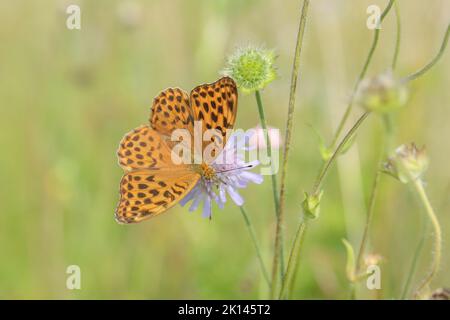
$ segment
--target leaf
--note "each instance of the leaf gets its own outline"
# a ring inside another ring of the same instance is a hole
[[[327,161],[332,155],[332,150],[329,149],[331,148],[328,148],[325,142],[325,141],[318,130],[311,124],[307,124],[312,130],[316,136],[318,140],[319,145],[318,148],[321,156],[324,161]]]
[[[354,250],[352,246],[346,239],[342,239],[342,241],[345,247],[347,255],[346,266],[346,271],[347,277],[349,281],[354,282],[356,280],[355,273],[355,257]]]

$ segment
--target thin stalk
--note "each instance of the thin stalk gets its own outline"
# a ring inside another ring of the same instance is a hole
[[[289,100],[287,119],[285,137],[285,142],[283,154],[283,161],[281,169],[281,181],[279,201],[279,207],[276,224],[275,245],[274,256],[272,270],[272,284],[270,298],[275,298],[278,287],[278,270],[280,262],[280,247],[281,247],[284,218],[285,190],[285,183],[287,171],[287,165],[292,133],[293,122],[298,75],[300,66],[300,57],[302,49],[303,38],[306,25],[306,21],[309,4],[309,0],[304,0],[300,19],[293,65],[291,77],[291,82]]]
[[[263,276],[269,287],[270,287],[270,281],[268,272],[264,264],[262,257],[261,251],[257,240],[255,231],[247,213],[244,207],[245,206],[241,206],[239,207],[252,240],[256,251],[259,262]]]
[[[367,245],[368,238],[368,234],[371,222],[373,218],[375,203],[377,197],[379,184],[381,176],[382,170],[383,161],[386,156],[391,149],[393,133],[394,133],[393,128],[392,120],[389,115],[384,115],[383,118],[385,136],[383,144],[383,149],[379,156],[376,169],[373,185],[370,197],[366,219],[366,223],[364,229],[362,238],[357,256],[356,264],[356,273],[358,274],[361,270],[363,260],[363,256]]]
[[[320,171],[317,177],[314,185],[312,194],[317,195],[320,190],[321,185],[330,167],[341,151],[342,149],[348,141],[354,134],[358,129],[365,119],[369,116],[370,112],[365,112],[356,122],[352,127],[347,133],[341,141],[330,158],[325,162]]]
[[[430,272],[424,278],[416,290],[416,298],[426,286],[430,284],[433,278],[439,270],[440,263],[441,257],[441,248],[442,238],[440,225],[436,215],[424,189],[422,181],[419,179],[413,180],[413,184],[425,208],[425,210],[430,220],[434,230],[434,253],[433,260]]]
[[[379,184],[381,177],[383,160],[388,153],[391,148],[392,143],[392,139],[394,131],[392,121],[390,115],[384,115],[383,118],[385,136],[383,144],[383,150],[380,154],[377,164],[374,180],[369,202],[364,229],[356,261],[356,274],[360,274],[363,263],[363,258],[366,248],[368,240],[368,236],[371,223],[373,219],[375,204],[378,193]],[[351,282],[351,288],[350,288],[352,300],[356,298],[356,284]]]
[[[405,300],[407,295],[414,275],[416,271],[418,262],[426,239],[426,236],[428,224],[422,223],[422,231],[421,233],[422,235],[416,247],[414,254],[405,284],[401,295],[400,300]]]
[[[284,297],[285,291],[293,286],[293,281],[296,277],[296,273],[298,269],[300,254],[307,224],[306,220],[302,220],[297,229],[295,236],[294,244],[291,248],[289,261],[288,261],[286,274],[283,280],[280,297]],[[337,157],[337,156],[348,141],[356,132],[360,126],[370,113],[366,111],[356,122],[343,138],[332,155],[326,163],[317,178],[313,188],[312,195],[317,195],[324,179],[332,164]]]
[[[258,109],[260,120],[261,126],[264,132],[264,137],[268,156],[271,160],[272,154],[272,148],[271,141],[269,133],[265,116],[265,113],[260,93],[258,90],[255,93]],[[275,205],[276,213],[278,214],[279,203],[278,194],[278,188],[277,184],[276,175],[272,174],[272,182],[273,196]],[[271,172],[273,173],[273,167]],[[272,166],[272,161],[271,164]]]
[[[335,133],[331,144],[329,148],[333,150],[345,125],[351,113],[355,96],[358,89],[361,81],[362,81],[366,74],[374,53],[378,43],[379,37],[380,29],[375,29],[371,47],[367,56],[365,62],[361,71],[354,86],[353,91],[350,97],[350,101],[349,102],[342,118]],[[383,12],[380,18],[380,25],[390,10],[396,0],[390,0],[387,6]]]
[[[396,18],[396,26],[397,30],[396,37],[395,49],[392,64],[392,70],[395,70],[397,63],[400,46],[401,38],[401,25],[400,12],[399,8],[398,3],[395,3],[394,6]]]
[[[302,220],[299,225],[297,231],[295,235],[294,241],[292,246],[293,250],[291,250],[286,271],[285,276],[283,279],[279,297],[279,299],[284,299],[289,292],[287,290],[291,291],[296,273],[295,271],[299,263],[300,257],[299,256],[304,239],[304,236],[306,232],[308,224],[308,220]]]
[[[260,119],[260,123],[264,133],[264,136],[267,153],[268,156],[271,161],[271,167],[272,171],[271,178],[272,188],[276,214],[277,220],[279,213],[279,207],[278,188],[277,181],[273,166],[272,159],[272,146],[270,137],[265,116],[265,113],[260,92],[257,90],[255,93],[258,109]],[[280,262],[281,267],[280,270],[280,276],[283,277],[284,275],[284,263],[283,240],[283,236],[284,235],[280,234],[281,239],[281,243],[279,248]]]
[[[447,27],[447,29],[442,42],[440,49],[435,57],[426,65],[422,68],[416,72],[400,80],[404,83],[414,80],[420,77],[421,76],[434,66],[439,60],[442,56],[445,50],[447,45],[450,32],[450,23]]]
[[[366,60],[354,87],[348,106],[339,124],[330,147],[330,149],[334,149],[335,146],[351,112],[354,98],[360,83],[365,76],[378,43],[379,35],[379,29],[376,29],[374,35],[373,41]],[[367,118],[370,113],[369,112],[365,112],[348,132],[338,145],[333,154],[322,166],[313,187],[312,195],[317,195],[320,190],[323,181],[330,167],[348,141],[358,129],[362,122]],[[387,6],[380,17],[380,23],[382,22],[395,2],[395,0],[390,0]],[[283,178],[280,194],[280,208],[282,208],[281,204],[282,200],[281,194],[283,191]],[[300,236],[299,233],[300,227],[296,234],[296,238]],[[297,268],[294,268],[294,274],[293,278],[295,279],[295,273]],[[295,247],[292,247],[290,256]],[[290,267],[290,263],[288,261],[288,268]],[[297,261],[294,265],[298,266]],[[272,288],[274,284],[272,281]],[[300,250],[301,246],[297,249]],[[299,252],[297,255],[300,256]]]
[[[366,248],[368,240],[368,234],[371,222],[373,217],[376,198],[378,193],[378,188],[381,175],[381,171],[379,166],[377,166],[375,177],[373,184],[367,215],[363,234],[358,253],[356,263],[356,274],[360,273],[363,262],[363,258]]]

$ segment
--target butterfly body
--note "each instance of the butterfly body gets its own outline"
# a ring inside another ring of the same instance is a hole
[[[136,223],[163,213],[183,199],[196,185],[202,179],[213,182],[217,179],[216,170],[208,163],[204,161],[199,164],[178,164],[173,161],[171,152],[173,147],[171,136],[175,129],[184,129],[194,137],[194,122],[199,122],[202,133],[209,129],[213,129],[219,132],[224,146],[227,138],[225,130],[233,128],[237,110],[237,90],[236,85],[230,77],[224,77],[213,83],[201,85],[193,89],[190,94],[178,88],[170,88],[163,91],[154,99],[150,119],[150,125],[143,125],[126,134],[120,143],[117,153],[120,166],[126,171],[120,182],[120,199],[115,214],[116,220],[120,223]],[[204,142],[196,152],[202,153],[208,144]]]

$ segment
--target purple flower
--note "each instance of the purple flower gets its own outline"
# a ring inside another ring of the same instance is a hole
[[[258,184],[262,183],[263,179],[262,175],[248,171],[259,164],[258,160],[246,162],[244,156],[246,151],[254,149],[247,147],[251,134],[233,134],[222,151],[211,163],[199,165],[201,174],[201,178],[196,185],[179,203],[183,206],[192,200],[189,211],[195,211],[203,202],[202,216],[206,218],[211,217],[212,211],[212,205],[215,201],[221,210],[224,206],[228,195],[238,207],[243,205],[244,200],[237,190],[247,187],[250,182]],[[208,174],[204,173],[208,170]]]

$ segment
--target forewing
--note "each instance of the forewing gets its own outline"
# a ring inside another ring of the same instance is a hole
[[[190,102],[194,116],[194,120],[201,121],[203,122],[203,132],[208,129],[215,129],[220,132],[224,140],[223,145],[226,143],[226,130],[234,127],[236,117],[238,100],[238,94],[235,82],[230,77],[224,77],[213,83],[201,85],[193,89],[190,94]]]
[[[139,169],[143,169],[166,168],[172,165],[171,152],[165,141],[158,132],[157,132],[145,124],[133,130],[124,136],[120,144],[117,152],[120,166],[128,171]]]

